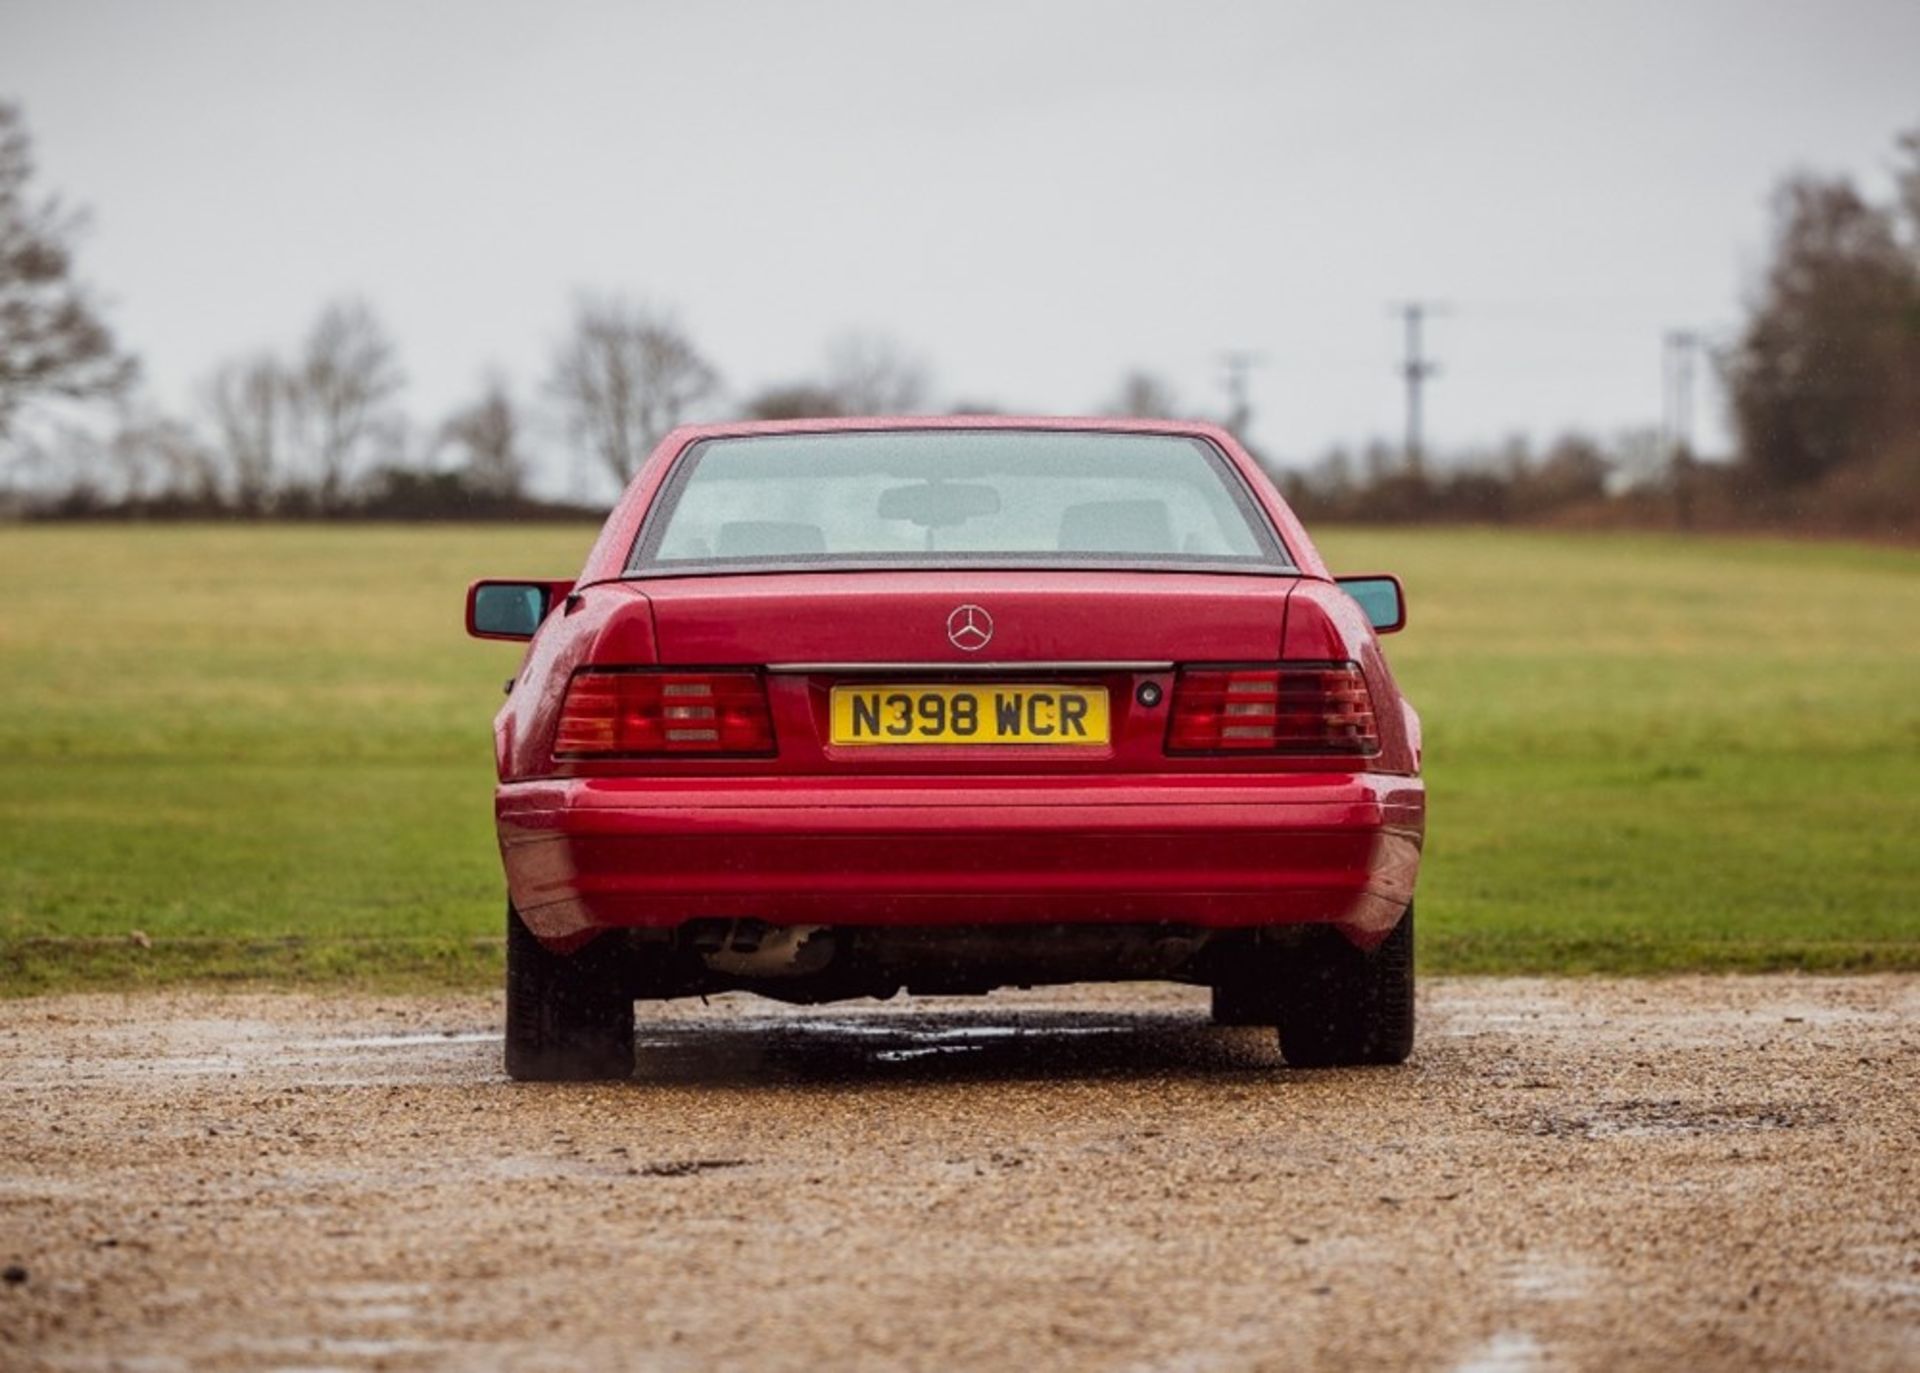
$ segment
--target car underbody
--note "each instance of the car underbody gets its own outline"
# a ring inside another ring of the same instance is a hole
[[[1103,924],[1080,922],[914,926],[888,925],[772,925],[755,919],[697,919],[672,928],[633,929],[601,937],[625,944],[632,996],[650,1000],[742,990],[798,1005],[865,997],[885,999],[903,991],[913,995],[981,995],[1002,988],[1098,981],[1165,980],[1212,986],[1249,957],[1281,956],[1317,928],[1309,926],[1221,929],[1158,921]]]

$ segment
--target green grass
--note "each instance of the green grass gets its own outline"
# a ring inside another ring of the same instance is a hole
[[[500,880],[491,835],[489,721],[518,650],[464,639],[458,609],[464,582],[480,574],[567,575],[592,538],[587,528],[18,527],[0,531],[0,984],[5,991],[202,978],[476,985],[498,971]],[[1421,892],[1423,965],[1434,972],[1920,967],[1920,554],[1848,545],[1487,531],[1338,530],[1321,541],[1337,567],[1399,570],[1410,584],[1413,626],[1388,647],[1426,722],[1431,837]]]
[[[1920,557],[1909,551],[1826,544],[1452,530],[1339,532],[1323,541],[1335,566],[1388,565],[1409,581],[1412,625],[1389,649],[1425,720],[1430,813],[1421,905],[1427,966],[1451,970],[1509,971],[1920,967]]]

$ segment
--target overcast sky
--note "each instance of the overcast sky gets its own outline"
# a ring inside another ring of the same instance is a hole
[[[1386,4],[1182,3],[583,3],[0,0],[0,94],[24,101],[46,187],[94,210],[81,261],[164,404],[189,407],[196,383],[224,356],[259,345],[291,346],[327,297],[365,295],[400,341],[415,418],[434,420],[497,366],[534,400],[575,290],[611,289],[674,308],[738,395],[815,370],[827,340],[850,326],[891,332],[926,357],[942,399],[1069,414],[1098,407],[1132,365],[1165,373],[1193,411],[1221,411],[1220,352],[1255,349],[1255,438],[1287,459],[1402,429],[1395,299],[1446,301],[1429,337],[1444,370],[1428,392],[1429,441],[1445,448],[1578,426],[1604,432],[1659,421],[1661,331],[1732,328],[1768,244],[1768,192],[1790,168],[1845,172],[1884,194],[1895,131],[1920,124],[1920,4],[1912,0]]]

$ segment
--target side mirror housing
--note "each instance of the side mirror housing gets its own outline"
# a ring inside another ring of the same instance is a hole
[[[1384,634],[1398,631],[1406,625],[1405,593],[1399,579],[1391,574],[1370,574],[1335,578],[1336,584],[1361,607],[1375,631]]]
[[[569,594],[574,583],[568,581],[516,581],[487,579],[475,582],[468,588],[466,604],[466,629],[470,636],[485,639],[530,640],[555,603]]]

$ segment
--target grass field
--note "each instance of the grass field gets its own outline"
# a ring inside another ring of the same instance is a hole
[[[0,979],[7,992],[192,976],[466,983],[497,972],[501,887],[491,837],[488,723],[518,649],[463,638],[458,604],[466,580],[480,574],[566,575],[577,568],[593,532],[587,528],[19,527],[0,530]],[[1466,530],[1344,530],[1321,539],[1336,567],[1399,570],[1409,583],[1413,624],[1389,649],[1426,722],[1431,834],[1421,893],[1423,965],[1434,972],[1920,967],[1920,554],[1848,545]]]

